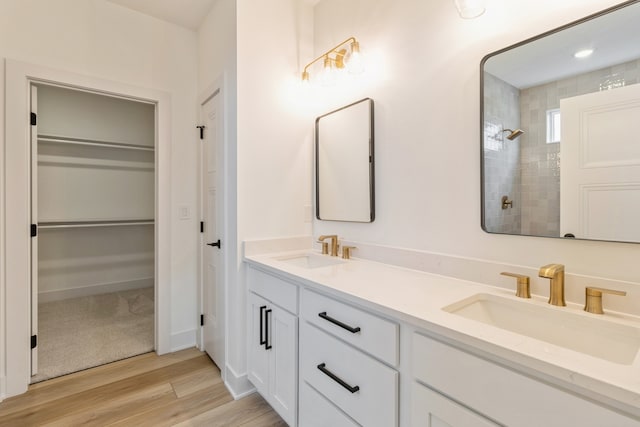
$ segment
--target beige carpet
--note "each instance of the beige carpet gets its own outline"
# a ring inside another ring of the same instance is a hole
[[[38,362],[38,374],[32,377],[33,383],[148,352],[154,350],[154,288],[144,288],[140,289],[44,303],[39,305]]]

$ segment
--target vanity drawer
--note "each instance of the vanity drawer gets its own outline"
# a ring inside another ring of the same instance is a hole
[[[525,427],[552,426],[563,427],[567,426],[596,427],[608,426],[625,427],[638,426],[638,422],[602,406],[580,398],[576,395],[551,386],[431,338],[415,333],[413,339],[412,369],[415,378],[454,400],[504,425]]]
[[[398,425],[398,373],[394,370],[306,322],[302,322],[300,333],[300,354],[299,367],[300,377],[357,422],[365,426],[393,427]]]
[[[357,423],[352,420],[324,397],[311,387],[303,380],[300,385],[299,396],[299,427],[327,427],[331,426],[350,427],[360,427]]]
[[[251,267],[247,267],[247,279],[249,291],[250,290],[286,310],[294,314],[298,314],[298,286],[296,285]]]
[[[354,346],[393,366],[397,366],[399,357],[399,326],[395,323],[333,299],[305,289],[302,293],[301,308],[302,317],[309,322],[349,343]]]

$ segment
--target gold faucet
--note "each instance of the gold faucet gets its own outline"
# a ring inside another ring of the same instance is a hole
[[[330,256],[338,256],[338,251],[339,247],[338,242],[338,236],[336,235],[322,235],[318,237],[318,241],[323,242],[323,241],[328,238],[332,240],[331,241]]]
[[[550,264],[541,267],[539,271],[539,277],[550,278],[550,294],[548,303],[557,306],[566,306],[564,295],[564,265],[560,264]]]

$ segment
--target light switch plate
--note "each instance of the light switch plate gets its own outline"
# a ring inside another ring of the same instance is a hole
[[[190,210],[188,206],[180,206],[179,209],[179,219],[182,220],[186,220],[190,219]]]

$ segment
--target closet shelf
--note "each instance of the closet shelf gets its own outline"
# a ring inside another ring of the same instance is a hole
[[[127,220],[105,221],[79,221],[57,222],[42,222],[38,223],[38,229],[43,229],[77,228],[98,227],[128,226],[141,225],[152,225],[155,223],[153,219],[147,219],[143,220]]]
[[[62,144],[80,145],[107,148],[112,148],[133,150],[144,151],[155,151],[154,147],[139,145],[95,140],[64,137],[48,135],[38,135],[38,142]]]

